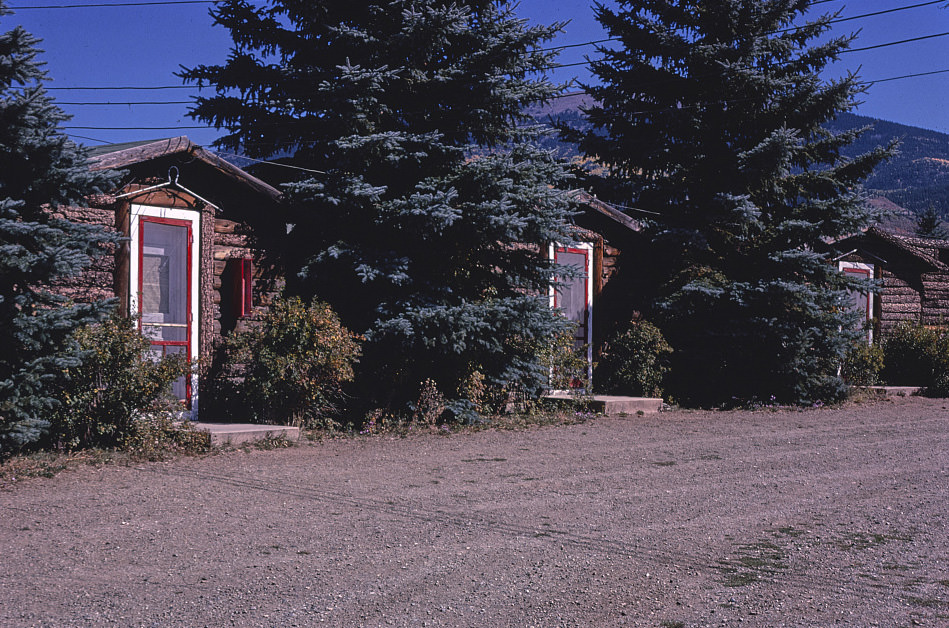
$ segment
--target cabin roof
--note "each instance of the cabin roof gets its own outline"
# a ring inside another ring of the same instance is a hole
[[[192,142],[185,135],[180,137],[112,144],[94,147],[90,152],[90,166],[94,170],[118,169],[160,158],[175,155],[186,155],[190,158],[203,162],[230,180],[247,187],[274,200],[282,196],[279,190],[223,159],[214,153]]]
[[[907,254],[913,258],[935,269],[949,271],[949,266],[941,260],[941,251],[949,251],[949,240],[933,238],[922,238],[895,233],[876,226],[872,226],[863,233],[837,242],[835,247],[839,250],[853,246],[860,250],[861,242],[871,238],[889,245]]]
[[[568,196],[574,201],[592,210],[596,213],[628,229],[636,232],[641,231],[642,227],[641,222],[631,217],[627,214],[613,206],[597,198],[593,195],[583,190],[576,189],[569,192]]]

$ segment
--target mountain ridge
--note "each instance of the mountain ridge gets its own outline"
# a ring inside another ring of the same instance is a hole
[[[865,183],[864,187],[869,196],[887,199],[886,207],[894,205],[907,209],[911,217],[927,209],[931,204],[942,217],[949,217],[949,134],[875,118],[849,113],[843,113],[825,126],[829,131],[837,132],[866,127],[872,127],[843,151],[846,157],[852,157],[886,145],[894,138],[901,139],[898,155],[877,167]],[[593,104],[594,100],[587,94],[580,92],[559,96],[546,106],[539,106],[526,110],[536,121],[562,123],[580,129],[589,128],[581,112],[581,107]],[[580,156],[575,146],[562,142],[556,136],[546,138],[543,143],[546,148],[553,150],[558,157],[572,159]]]

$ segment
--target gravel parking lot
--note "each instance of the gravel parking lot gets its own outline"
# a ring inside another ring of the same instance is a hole
[[[125,467],[80,468],[49,479],[29,479],[0,490],[0,626],[477,626],[481,627],[628,626],[949,626],[949,401],[909,398],[833,409],[732,412],[670,412],[654,416],[595,420],[579,425],[402,438],[358,437],[271,451],[254,451]]]

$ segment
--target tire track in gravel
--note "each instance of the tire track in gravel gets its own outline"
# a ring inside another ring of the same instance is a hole
[[[624,557],[651,569],[666,567],[690,568],[709,575],[712,580],[722,573],[722,561],[726,556],[713,560],[672,550],[581,534],[573,532],[514,523],[494,518],[479,517],[442,508],[423,509],[388,499],[358,497],[344,493],[263,481],[247,477],[201,472],[187,472],[165,469],[146,469],[149,472],[192,480],[207,481],[244,490],[253,490],[311,501],[355,508],[430,524],[455,527],[467,531],[487,531],[517,538],[532,538],[536,541],[569,546],[573,549]],[[896,587],[877,583],[865,583],[842,576],[834,578],[825,573],[813,576],[782,570],[772,575],[764,572],[757,572],[757,581],[762,585],[779,585],[786,592],[799,594],[820,592],[826,595],[847,595],[868,600],[877,599],[881,592]],[[755,530],[745,539],[735,539],[735,546],[756,544],[767,530]],[[808,519],[807,508],[803,510],[799,519]],[[868,495],[862,501],[873,499],[874,495]]]

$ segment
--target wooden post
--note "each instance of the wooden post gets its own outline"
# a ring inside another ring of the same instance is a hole
[[[130,204],[127,200],[118,201],[115,207],[115,229],[125,238],[117,244],[115,250],[115,267],[113,279],[114,291],[119,300],[118,311],[119,315],[125,317],[131,316],[130,307],[130,288],[129,284],[130,278]]]

